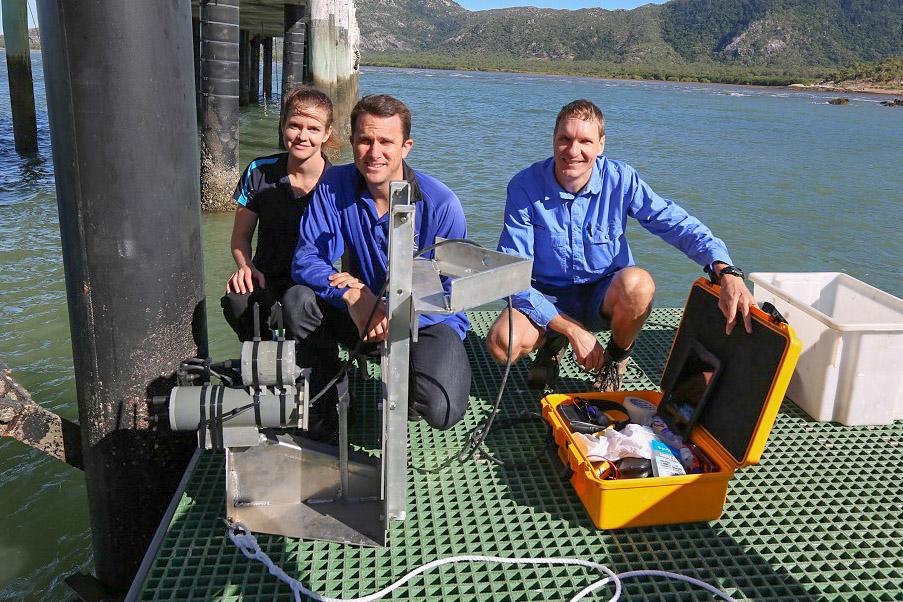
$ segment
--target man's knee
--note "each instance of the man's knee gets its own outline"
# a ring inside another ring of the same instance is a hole
[[[502,312],[492,327],[486,339],[486,349],[497,363],[503,365],[507,363],[510,349],[512,363],[532,351],[541,336],[540,331],[522,314],[515,309],[511,317],[514,322],[509,335],[509,325],[506,311]]]
[[[631,267],[623,269],[619,274],[619,286],[622,298],[622,302],[635,309],[641,311],[645,311],[651,307],[652,302],[655,292],[655,284],[651,275],[645,270],[635,267]]]

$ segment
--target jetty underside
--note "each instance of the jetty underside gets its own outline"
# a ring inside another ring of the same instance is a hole
[[[393,523],[384,549],[257,535],[262,550],[285,571],[319,594],[345,598],[365,595],[382,588],[430,560],[461,554],[533,557],[576,557],[603,563],[616,572],[650,569],[683,573],[715,585],[739,600],[901,600],[903,585],[903,421],[880,427],[849,427],[815,422],[785,399],[760,465],[739,470],[732,483],[722,519],[714,522],[609,531],[595,529],[570,484],[545,453],[545,428],[537,421],[495,431],[487,439],[486,450],[501,459],[530,467],[502,468],[485,460],[472,460],[431,475],[416,470],[437,465],[464,445],[467,433],[483,419],[493,404],[502,373],[483,349],[483,339],[497,312],[468,312],[474,327],[466,342],[473,366],[471,407],[463,422],[447,432],[432,430],[422,422],[410,424],[409,509],[407,521]],[[210,452],[199,455],[161,528],[132,590],[139,600],[283,600],[292,594],[260,564],[245,559],[226,537],[223,454]],[[598,577],[578,567],[508,567],[471,563],[444,567],[416,578],[389,596],[391,600],[545,601],[567,600]],[[627,390],[656,388],[682,310],[655,309],[639,338],[627,376]],[[369,366],[369,380],[352,379],[358,409],[350,438],[359,450],[379,454],[378,365]],[[684,583],[656,578],[624,580],[624,597],[629,600],[710,600],[712,595]],[[502,416],[513,416],[525,410],[539,411],[539,396],[526,388],[526,363],[514,366],[502,403]],[[557,388],[564,392],[589,389],[589,378],[568,358]],[[594,599],[608,599],[614,589],[600,591]]]

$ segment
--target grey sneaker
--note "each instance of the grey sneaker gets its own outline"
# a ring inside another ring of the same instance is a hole
[[[604,358],[603,364],[597,373],[593,388],[594,390],[602,392],[615,392],[620,390],[629,360],[629,356],[619,361],[613,361],[606,350]]]

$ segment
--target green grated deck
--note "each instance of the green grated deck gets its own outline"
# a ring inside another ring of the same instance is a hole
[[[732,482],[722,519],[715,522],[609,531],[596,531],[568,482],[561,481],[551,463],[543,457],[532,470],[509,471],[476,460],[427,477],[409,470],[409,520],[392,525],[388,548],[376,549],[259,535],[260,548],[289,573],[320,594],[346,598],[370,594],[430,560],[457,554],[516,556],[564,556],[597,560],[618,572],[643,569],[676,571],[705,580],[739,599],[903,601],[903,421],[880,427],[845,427],[814,422],[789,401],[785,401],[760,465],[741,470]],[[201,457],[144,581],[139,600],[290,600],[290,592],[259,564],[245,560],[226,538],[222,517],[225,502],[223,454],[206,453]],[[487,600],[511,602],[567,600],[596,577],[577,567],[508,568],[482,565],[451,565],[418,577],[391,595],[390,600]],[[462,424],[447,432],[432,431],[421,422],[410,425],[411,455],[414,464],[433,466],[462,444],[463,434],[482,419],[492,402],[501,373],[483,349],[483,337],[496,313],[470,312],[474,330],[466,343],[473,363],[472,406]],[[681,313],[676,309],[656,309],[642,331],[628,374],[627,389],[655,388]],[[545,434],[538,422],[490,434],[486,447],[502,458],[527,460],[536,456]],[[712,596],[682,583],[659,579],[625,580],[625,600],[709,600]],[[351,438],[368,450],[377,447],[376,381],[354,381],[356,396],[361,404]],[[524,362],[514,368],[503,402],[503,415],[539,407],[538,396],[526,389]],[[586,390],[589,380],[569,360],[558,387],[565,391]],[[603,590],[594,599],[608,599]]]

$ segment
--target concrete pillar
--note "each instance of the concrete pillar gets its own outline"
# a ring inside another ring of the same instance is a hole
[[[26,0],[2,0],[2,18],[7,68],[7,75],[11,105],[15,147],[18,153],[32,154],[37,151],[37,134],[27,17]]]
[[[250,66],[250,38],[248,30],[240,30],[239,45],[239,106],[246,106],[249,102],[250,93],[249,92]]]
[[[357,22],[354,0],[336,0],[335,29],[336,44],[334,56],[335,68],[335,78],[333,98],[335,108],[337,133],[340,140],[346,140],[350,134],[350,113],[359,96],[359,83],[360,35]]]
[[[249,57],[250,64],[249,71],[249,102],[253,105],[257,105],[259,101],[260,91],[260,54],[261,38],[257,36],[251,37]]]
[[[238,163],[239,151],[239,0],[219,0],[201,4],[201,69],[202,93],[201,172],[202,206],[205,210],[231,210],[234,205],[232,193],[240,175]]]
[[[311,83],[318,88],[333,97],[335,92],[336,72],[335,56],[336,52],[336,39],[335,16],[336,0],[310,0],[310,76]]]
[[[273,37],[264,37],[263,42],[263,93],[265,101],[269,101],[272,96],[272,83],[273,61]]]
[[[284,8],[283,68],[282,75],[282,93],[284,94],[291,88],[304,82],[304,55],[306,32],[306,7],[302,6],[286,4]]]
[[[68,0],[40,0],[38,8],[75,375],[96,576],[111,594],[103,599],[119,599],[128,588],[197,442],[193,435],[174,434],[150,420],[150,396],[165,395],[175,381],[174,372],[183,358],[206,353],[205,301],[200,226],[196,113],[194,108],[190,3],[174,0],[129,3],[126,11],[117,0],[72,3]]]

